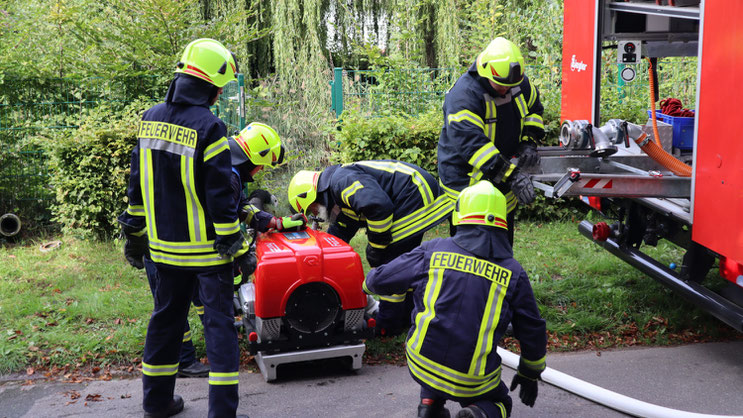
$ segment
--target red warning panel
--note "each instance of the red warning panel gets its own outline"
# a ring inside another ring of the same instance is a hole
[[[564,0],[564,24],[563,39],[561,109],[561,121],[570,120],[586,120],[595,124],[594,118],[596,82],[596,77],[597,25],[597,0]]]
[[[741,133],[740,119],[725,111],[726,103],[739,103],[743,92],[743,25],[731,24],[730,16],[743,16],[743,2],[738,1],[732,2],[708,1],[703,4],[702,40],[697,111],[697,133],[694,143],[696,155],[694,169],[694,199],[692,239],[720,254],[739,263],[743,263],[743,143],[740,139]]]

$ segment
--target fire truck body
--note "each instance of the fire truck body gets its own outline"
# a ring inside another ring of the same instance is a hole
[[[615,224],[582,222],[579,227],[581,233],[640,270],[668,286],[739,331],[743,331],[743,183],[743,142],[736,140],[738,128],[734,105],[743,93],[743,26],[736,22],[743,13],[743,2],[701,1],[656,1],[564,0],[564,18],[560,147],[540,147],[541,169],[531,173],[535,184],[549,196],[580,196],[595,209],[616,218]],[[642,58],[688,56],[697,58],[697,81],[693,140],[679,149],[674,126],[659,123],[658,138],[667,155],[655,150],[648,151],[647,139],[656,137],[649,121],[645,126],[600,116],[602,50],[615,47],[624,71],[618,76],[632,82]],[[686,249],[681,271],[675,271],[639,251],[641,245],[655,245],[659,239],[666,239]],[[731,282],[725,292],[717,293],[700,284],[717,258],[721,276]],[[692,165],[688,177],[677,172],[679,161],[668,161],[672,157]]]

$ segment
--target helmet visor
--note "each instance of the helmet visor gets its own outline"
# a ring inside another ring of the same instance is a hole
[[[497,84],[508,86],[513,86],[519,84],[523,79],[523,72],[520,63],[511,61],[508,74],[504,77],[499,76],[493,69],[492,74],[492,80]]]

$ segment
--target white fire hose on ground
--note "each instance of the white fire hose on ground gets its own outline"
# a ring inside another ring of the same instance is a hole
[[[541,379],[545,382],[589,400],[627,414],[639,417],[658,418],[674,418],[733,417],[728,415],[712,415],[682,411],[656,405],[625,396],[573,377],[548,367],[541,373]],[[517,370],[520,356],[497,346],[497,352],[502,360],[502,364],[512,369]]]

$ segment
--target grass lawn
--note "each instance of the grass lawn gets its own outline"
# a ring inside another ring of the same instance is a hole
[[[84,241],[62,236],[59,248],[41,252],[39,241],[0,246],[0,337],[0,374],[20,372],[70,376],[83,372],[101,378],[108,378],[115,371],[134,371],[139,364],[152,301],[144,271],[129,267],[123,256],[122,243]],[[517,225],[515,255],[530,275],[541,313],[547,319],[550,350],[617,347],[642,344],[654,345],[741,338],[740,334],[708,315],[581,236],[574,222],[559,222],[546,224],[521,222]],[[367,362],[403,360],[403,335],[395,338],[368,341]],[[680,263],[683,251],[669,244],[660,244],[658,248],[645,249],[665,263]],[[198,318],[192,313],[190,318],[198,354],[204,356],[203,336]],[[362,255],[366,244],[365,235],[359,234],[350,242]],[[427,233],[427,239],[448,234],[448,229],[442,226]],[[716,271],[711,271],[709,281],[719,280]],[[517,348],[510,339],[504,344]]]

